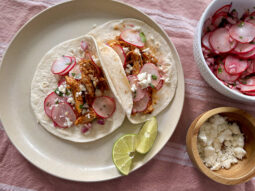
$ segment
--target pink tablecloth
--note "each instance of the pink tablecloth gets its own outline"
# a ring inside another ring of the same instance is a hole
[[[9,191],[56,190],[66,191],[77,190],[130,190],[137,191],[144,190],[148,191],[155,190],[205,190],[209,191],[232,190],[240,191],[249,190],[254,190],[255,184],[255,180],[236,186],[226,186],[215,183],[198,171],[192,164],[187,154],[185,146],[185,138],[188,127],[194,118],[202,112],[220,106],[237,106],[255,114],[255,109],[248,105],[238,103],[219,94],[207,85],[201,77],[193,59],[192,49],[192,45],[194,29],[205,7],[209,4],[210,0],[149,0],[145,1],[135,0],[123,0],[136,7],[147,14],[164,28],[175,45],[180,55],[185,77],[185,103],[181,119],[174,134],[162,151],[150,162],[129,176],[105,182],[97,183],[80,183],[69,181],[54,177],[38,169],[21,156],[9,140],[0,123],[0,190]],[[65,0],[0,0],[0,59],[13,36],[17,31],[29,18],[48,7],[52,6]]]

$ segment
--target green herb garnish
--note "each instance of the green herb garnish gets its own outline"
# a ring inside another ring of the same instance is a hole
[[[255,42],[251,41],[253,42],[248,43],[251,44],[255,44]]]
[[[248,17],[251,19],[254,19],[254,17],[252,16]]]
[[[239,36],[240,39],[243,39],[243,36]]]
[[[63,93],[58,90],[60,89],[56,88],[55,93],[60,96],[63,96]]]
[[[65,93],[67,96],[70,95],[70,92],[67,88],[65,92]]]
[[[155,80],[157,80],[157,76],[156,75],[152,75],[152,79]]]
[[[79,105],[79,108],[82,109],[84,108],[84,105]]]
[[[71,73],[74,78],[75,74],[76,73]]]
[[[146,38],[144,33],[143,32],[139,32],[141,33],[139,34],[142,42],[145,43],[146,42]]]
[[[59,104],[59,103],[58,99],[55,103],[55,104]]]
[[[149,83],[149,84],[151,88],[155,88],[155,86],[153,84]]]
[[[243,27],[245,23],[243,21],[238,24],[239,27]]]
[[[222,68],[220,66],[218,69],[218,73],[222,73]]]

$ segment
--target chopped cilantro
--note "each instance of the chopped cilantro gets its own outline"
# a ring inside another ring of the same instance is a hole
[[[156,75],[152,75],[152,79],[155,80],[157,80],[157,76]]]
[[[222,73],[222,68],[220,66],[218,69],[218,73]]]
[[[79,105],[79,108],[82,109],[85,107],[83,105]]]
[[[55,104],[59,104],[59,103],[58,99],[55,103]]]
[[[67,88],[65,93],[67,96],[70,95],[70,92]]]
[[[248,43],[251,44],[255,44],[255,42],[251,41],[253,42]]]
[[[240,39],[243,39],[243,36],[239,36]]]
[[[236,86],[236,82],[235,83],[234,81],[233,86]]]
[[[63,96],[63,93],[58,90],[60,89],[56,88],[55,93],[60,96]]]
[[[141,33],[139,34],[142,42],[145,43],[146,42],[146,38],[144,33],[143,32],[139,32]]]
[[[155,88],[155,86],[153,84],[149,83],[149,84],[151,88]]]
[[[252,16],[248,17],[251,19],[254,19],[254,17]]]
[[[243,27],[245,23],[243,21],[238,24],[239,27]]]
[[[75,74],[76,73],[71,73],[74,78]]]

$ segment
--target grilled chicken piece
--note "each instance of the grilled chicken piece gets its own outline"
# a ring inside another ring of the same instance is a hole
[[[126,56],[126,64],[131,64],[129,65],[133,66],[132,75],[138,75],[143,65],[143,61],[141,56],[137,54],[133,51],[129,51]]]
[[[72,92],[75,103],[75,107],[79,115],[82,111],[81,107],[79,106],[84,104],[82,96],[79,92],[81,92],[80,87],[80,82],[76,81],[74,78],[67,76],[65,76],[66,82],[70,87],[71,91]]]
[[[148,90],[148,94],[149,93],[151,99],[150,100],[147,107],[145,111],[142,112],[145,114],[149,114],[154,110],[153,105],[153,92],[151,88]]]
[[[76,119],[75,124],[76,125],[81,124],[85,124],[91,122],[97,117],[95,112],[93,111],[95,110],[90,110],[90,111],[86,113],[87,114],[81,116]]]

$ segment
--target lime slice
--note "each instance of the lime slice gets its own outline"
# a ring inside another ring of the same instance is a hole
[[[157,124],[157,119],[154,117],[153,117],[145,123],[140,131],[137,136],[137,140],[138,144],[137,143],[136,151],[142,154],[144,154],[148,152],[151,149],[154,142],[156,138],[157,134],[158,125]]]
[[[112,154],[113,161],[118,170],[123,174],[126,175],[129,173],[132,165],[132,159],[133,159],[136,147],[136,135],[134,134],[128,134],[119,138],[115,143],[113,147]]]

